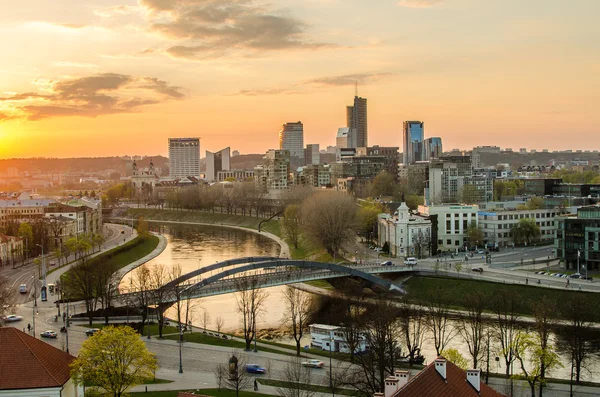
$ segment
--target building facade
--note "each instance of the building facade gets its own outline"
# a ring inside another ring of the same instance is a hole
[[[419,121],[405,121],[403,124],[403,142],[404,146],[403,159],[403,163],[407,165],[417,161],[424,161],[423,151],[424,153],[424,123]]]
[[[418,207],[419,213],[425,216],[432,216],[437,215],[437,244],[440,251],[454,252],[458,249],[462,249],[467,241],[467,229],[472,222],[478,223],[478,205],[471,205],[448,204],[446,205],[432,205],[430,206],[422,205]],[[483,240],[480,244],[484,244]]]
[[[303,127],[303,123],[299,121],[297,122],[290,122],[283,124],[281,129],[279,132],[279,142],[280,150],[288,150],[291,157],[304,160],[304,150]]]
[[[230,168],[230,146],[217,152],[206,151],[206,171],[205,180],[208,182],[213,182],[217,180],[217,176],[218,172],[223,171],[228,171]]]
[[[425,202],[429,205],[447,203],[455,203],[460,201],[460,193],[465,185],[471,183],[471,179],[473,175],[471,163],[471,158],[468,156],[453,156],[451,157],[446,157],[442,160],[431,161],[429,167],[429,174],[428,183],[425,196]]]
[[[14,236],[10,236],[0,233],[0,267],[7,266],[11,266],[17,263],[21,260],[23,251],[23,240],[19,237]]]
[[[176,178],[182,178],[190,176],[198,178],[200,177],[200,138],[169,138],[169,156],[170,176]]]
[[[346,354],[351,353],[351,349],[347,342],[346,334],[348,334],[343,327],[323,324],[310,324],[309,328],[311,340],[311,347],[326,351],[346,353]],[[367,341],[365,335],[361,335],[358,336],[354,354],[367,350]]]
[[[216,182],[222,182],[229,178],[233,178],[237,181],[244,181],[252,179],[254,176],[254,170],[223,170],[217,172]]]
[[[319,144],[308,144],[306,145],[305,154],[305,165],[316,165],[320,164],[320,155]]]
[[[259,166],[254,169],[255,179],[255,183],[258,188],[264,191],[279,190],[284,190],[290,188],[290,152],[287,150],[274,150],[270,149],[263,158],[263,165]]]
[[[443,154],[442,139],[439,137],[432,137],[424,140],[423,160],[428,161],[433,159],[437,159],[441,158]]]
[[[430,220],[423,216],[411,214],[407,205],[403,202],[398,208],[394,215],[386,214],[380,214],[378,217],[378,243],[381,247],[388,243],[390,255],[396,257],[412,257],[423,258],[431,256],[432,252],[431,242],[432,230],[432,224]]]
[[[575,214],[563,215],[557,216],[554,220],[555,235],[554,246],[554,252],[557,258],[561,259],[561,265],[568,269],[577,270],[579,265],[579,272],[585,274],[587,270],[600,270],[600,206],[596,205],[579,208]]]
[[[357,148],[357,155],[362,156],[367,156],[384,157],[384,170],[394,177],[397,183],[399,181],[398,168],[400,159],[399,152],[399,147],[384,147],[376,145],[376,146],[361,148]]]
[[[514,240],[511,229],[517,225],[521,219],[532,219],[540,229],[540,233],[539,240],[546,241],[554,239],[555,230],[554,223],[554,218],[561,213],[562,210],[556,209],[542,209],[532,210],[526,209],[518,210],[490,211],[479,211],[478,215],[479,221],[479,226],[483,233],[486,244],[493,244],[498,247],[505,247],[512,246]]]
[[[367,99],[355,96],[353,106],[347,106],[347,126],[350,130],[351,136],[350,142],[352,147],[367,147],[368,145],[367,107]]]

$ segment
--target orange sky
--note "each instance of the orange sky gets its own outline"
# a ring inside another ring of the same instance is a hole
[[[306,143],[334,144],[336,130],[345,124],[345,106],[352,103],[354,81],[359,80],[359,95],[368,98],[369,144],[401,146],[402,120],[424,120],[426,136],[442,136],[446,149],[490,145],[544,149],[600,149],[600,29],[596,19],[600,12],[599,0],[579,0],[568,3],[562,0],[317,0],[260,2],[251,0],[53,0],[23,0],[0,3],[0,55],[0,158],[41,156],[56,157],[167,153],[167,137],[200,135],[202,152],[229,146],[244,153],[258,153],[277,146],[279,125],[287,121],[303,121]]]

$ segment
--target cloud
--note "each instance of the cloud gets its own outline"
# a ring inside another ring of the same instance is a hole
[[[398,4],[399,5],[403,7],[416,8],[429,8],[440,5],[442,4],[444,0],[400,0]]]
[[[309,26],[301,20],[281,14],[265,6],[256,5],[253,0],[140,0],[139,4],[146,9],[151,20],[149,29],[179,43],[166,49],[166,53],[173,57],[191,59],[207,59],[221,57],[235,52],[255,56],[260,53],[285,50],[317,49],[335,46],[332,44],[312,41],[305,33]]]
[[[104,18],[110,18],[118,16],[128,15],[133,13],[140,8],[132,6],[124,5],[118,5],[116,6],[111,6],[98,9],[93,11],[94,15]]]
[[[85,63],[76,62],[64,61],[60,61],[56,62],[53,62],[53,66],[61,67],[80,68],[94,68],[99,66],[95,64]]]
[[[13,110],[23,118],[30,120],[39,120],[51,117],[78,116],[93,117],[110,114],[132,112],[141,106],[155,104],[172,99],[181,99],[184,95],[179,87],[171,86],[165,81],[152,77],[141,77],[112,73],[104,73],[85,77],[68,79],[57,81],[49,81],[44,93],[31,92],[19,93],[5,97],[0,97],[0,101],[12,106]]]

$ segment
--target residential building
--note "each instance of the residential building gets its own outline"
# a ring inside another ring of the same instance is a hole
[[[263,165],[259,166],[254,169],[255,179],[255,183],[257,187],[264,191],[279,190],[289,189],[290,183],[290,152],[287,150],[276,150],[270,149],[263,158]]]
[[[21,261],[23,250],[23,240],[19,237],[14,236],[10,236],[0,233],[0,267],[7,266],[11,266]]]
[[[600,205],[594,205],[577,209],[576,213],[565,215],[560,215],[554,218],[555,237],[554,244],[554,252],[557,258],[561,259],[561,265],[568,269],[575,270],[579,269],[580,273],[585,274],[587,270],[600,270]]]
[[[221,171],[226,171],[230,169],[230,147],[227,147],[217,152],[206,151],[206,171],[205,180],[208,182],[213,182],[217,180],[217,173]]]
[[[482,381],[481,377],[482,373],[481,369],[463,370],[451,362],[442,357],[438,357],[414,377],[410,378],[410,372],[406,370],[395,370],[394,375],[388,376],[385,380],[385,388],[383,393],[375,393],[374,397],[505,397]]]
[[[419,214],[430,217],[437,216],[437,245],[439,250],[444,251],[455,251],[464,247],[467,243],[467,230],[470,224],[474,222],[478,225],[478,211],[479,207],[475,205],[447,204],[442,204],[438,205],[419,205],[418,210]],[[480,245],[485,244],[481,240]]]
[[[556,185],[562,184],[562,179],[556,178],[527,178],[522,180],[524,184],[524,193],[525,195],[542,197],[548,195],[552,195]]]
[[[347,126],[350,130],[351,136],[350,143],[352,144],[348,147],[367,147],[368,145],[367,109],[367,99],[355,96],[353,106],[347,106]]]
[[[351,353],[351,349],[347,342],[346,333],[345,329],[341,326],[328,325],[322,324],[310,324],[309,328],[311,340],[311,347],[327,351],[344,353],[348,354]],[[357,339],[354,353],[358,353],[366,351],[368,349],[366,335],[360,334]]]
[[[402,163],[398,165],[398,181],[401,183],[406,184],[408,183],[409,173],[409,166],[406,165]]]
[[[403,162],[406,165],[411,164],[417,161],[424,161],[423,151],[424,153],[424,123],[420,121],[405,121],[403,124],[403,145],[404,143]]]
[[[319,144],[308,144],[306,145],[305,154],[305,165],[316,165],[320,164],[320,155]]]
[[[170,176],[174,178],[182,178],[192,176],[197,178],[200,177],[200,138],[169,138],[169,156]]]
[[[385,160],[385,156],[353,156],[345,158],[341,161],[330,164],[331,182],[332,186],[340,186],[340,181],[344,179],[344,191],[349,191],[360,197],[367,194],[367,188],[374,177],[384,169]],[[349,187],[347,183],[351,180]]]
[[[431,239],[432,235],[432,222],[426,217],[412,213],[403,201],[393,215],[383,213],[378,216],[378,242],[379,246],[389,245],[389,251],[391,256],[400,257],[413,257],[421,258],[428,257],[432,255]]]
[[[362,156],[384,156],[384,169],[391,175],[392,175],[397,182],[399,181],[398,174],[398,165],[400,160],[399,157],[398,147],[383,147],[377,145],[370,147],[361,147],[357,148],[357,155]]]
[[[538,240],[546,241],[554,239],[554,217],[561,214],[561,209],[554,208],[552,209],[535,209],[537,210],[522,209],[498,211],[478,211],[479,226],[483,233],[486,244],[493,244],[498,247],[503,247],[512,246],[514,239],[512,235],[511,229],[518,224],[521,219],[533,219],[540,229],[540,235]]]
[[[465,184],[470,185],[474,187],[473,193],[476,197],[473,197],[473,202],[478,203],[493,201],[494,197],[494,191],[493,186],[494,178],[489,176],[485,174],[474,173],[470,178],[465,179]]]
[[[244,181],[252,179],[254,176],[254,170],[222,170],[217,172],[216,181],[218,182],[222,182],[229,178],[233,178],[237,181]]]
[[[14,222],[18,223],[23,222],[31,222],[37,219],[44,217],[44,211],[47,206],[55,200],[47,199],[31,199],[29,195],[25,194],[21,194],[17,198],[13,198],[4,200],[0,200],[0,227],[5,228],[9,222]]]
[[[443,154],[442,138],[438,137],[432,137],[425,139],[424,144],[423,160],[428,161],[434,159],[439,159]]]
[[[0,378],[0,397],[13,397],[17,396],[30,397],[42,396],[47,397],[84,397],[83,385],[76,385],[71,376],[70,364],[74,361],[75,357],[49,344],[12,327],[0,327],[0,346],[2,346],[2,354],[0,354],[0,367],[2,371]]]
[[[304,150],[303,127],[303,123],[299,121],[297,122],[290,122],[283,124],[281,129],[279,132],[279,149],[289,151],[290,157],[298,159],[304,159]]]
[[[331,168],[327,165],[311,165],[304,166],[299,169],[299,179],[298,183],[301,184],[317,187],[326,187],[331,185],[331,176],[329,168]]]
[[[405,166],[407,169],[407,180],[410,194],[423,195],[425,191],[429,178],[429,172],[430,162],[420,161]]]
[[[450,203],[454,203],[460,201],[460,195],[464,185],[470,184],[473,173],[470,156],[450,156],[440,160],[430,161],[429,170],[428,184],[426,188],[425,203],[429,205],[433,204]]]

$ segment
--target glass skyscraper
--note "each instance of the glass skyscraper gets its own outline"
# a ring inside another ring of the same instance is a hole
[[[443,151],[442,145],[442,141],[440,137],[434,137],[425,139],[424,144],[424,156],[423,160],[439,159],[442,155]]]
[[[421,161],[425,160],[424,151],[424,123],[419,121],[405,121],[403,124],[403,141],[404,145],[403,162],[406,166],[417,161]]]

